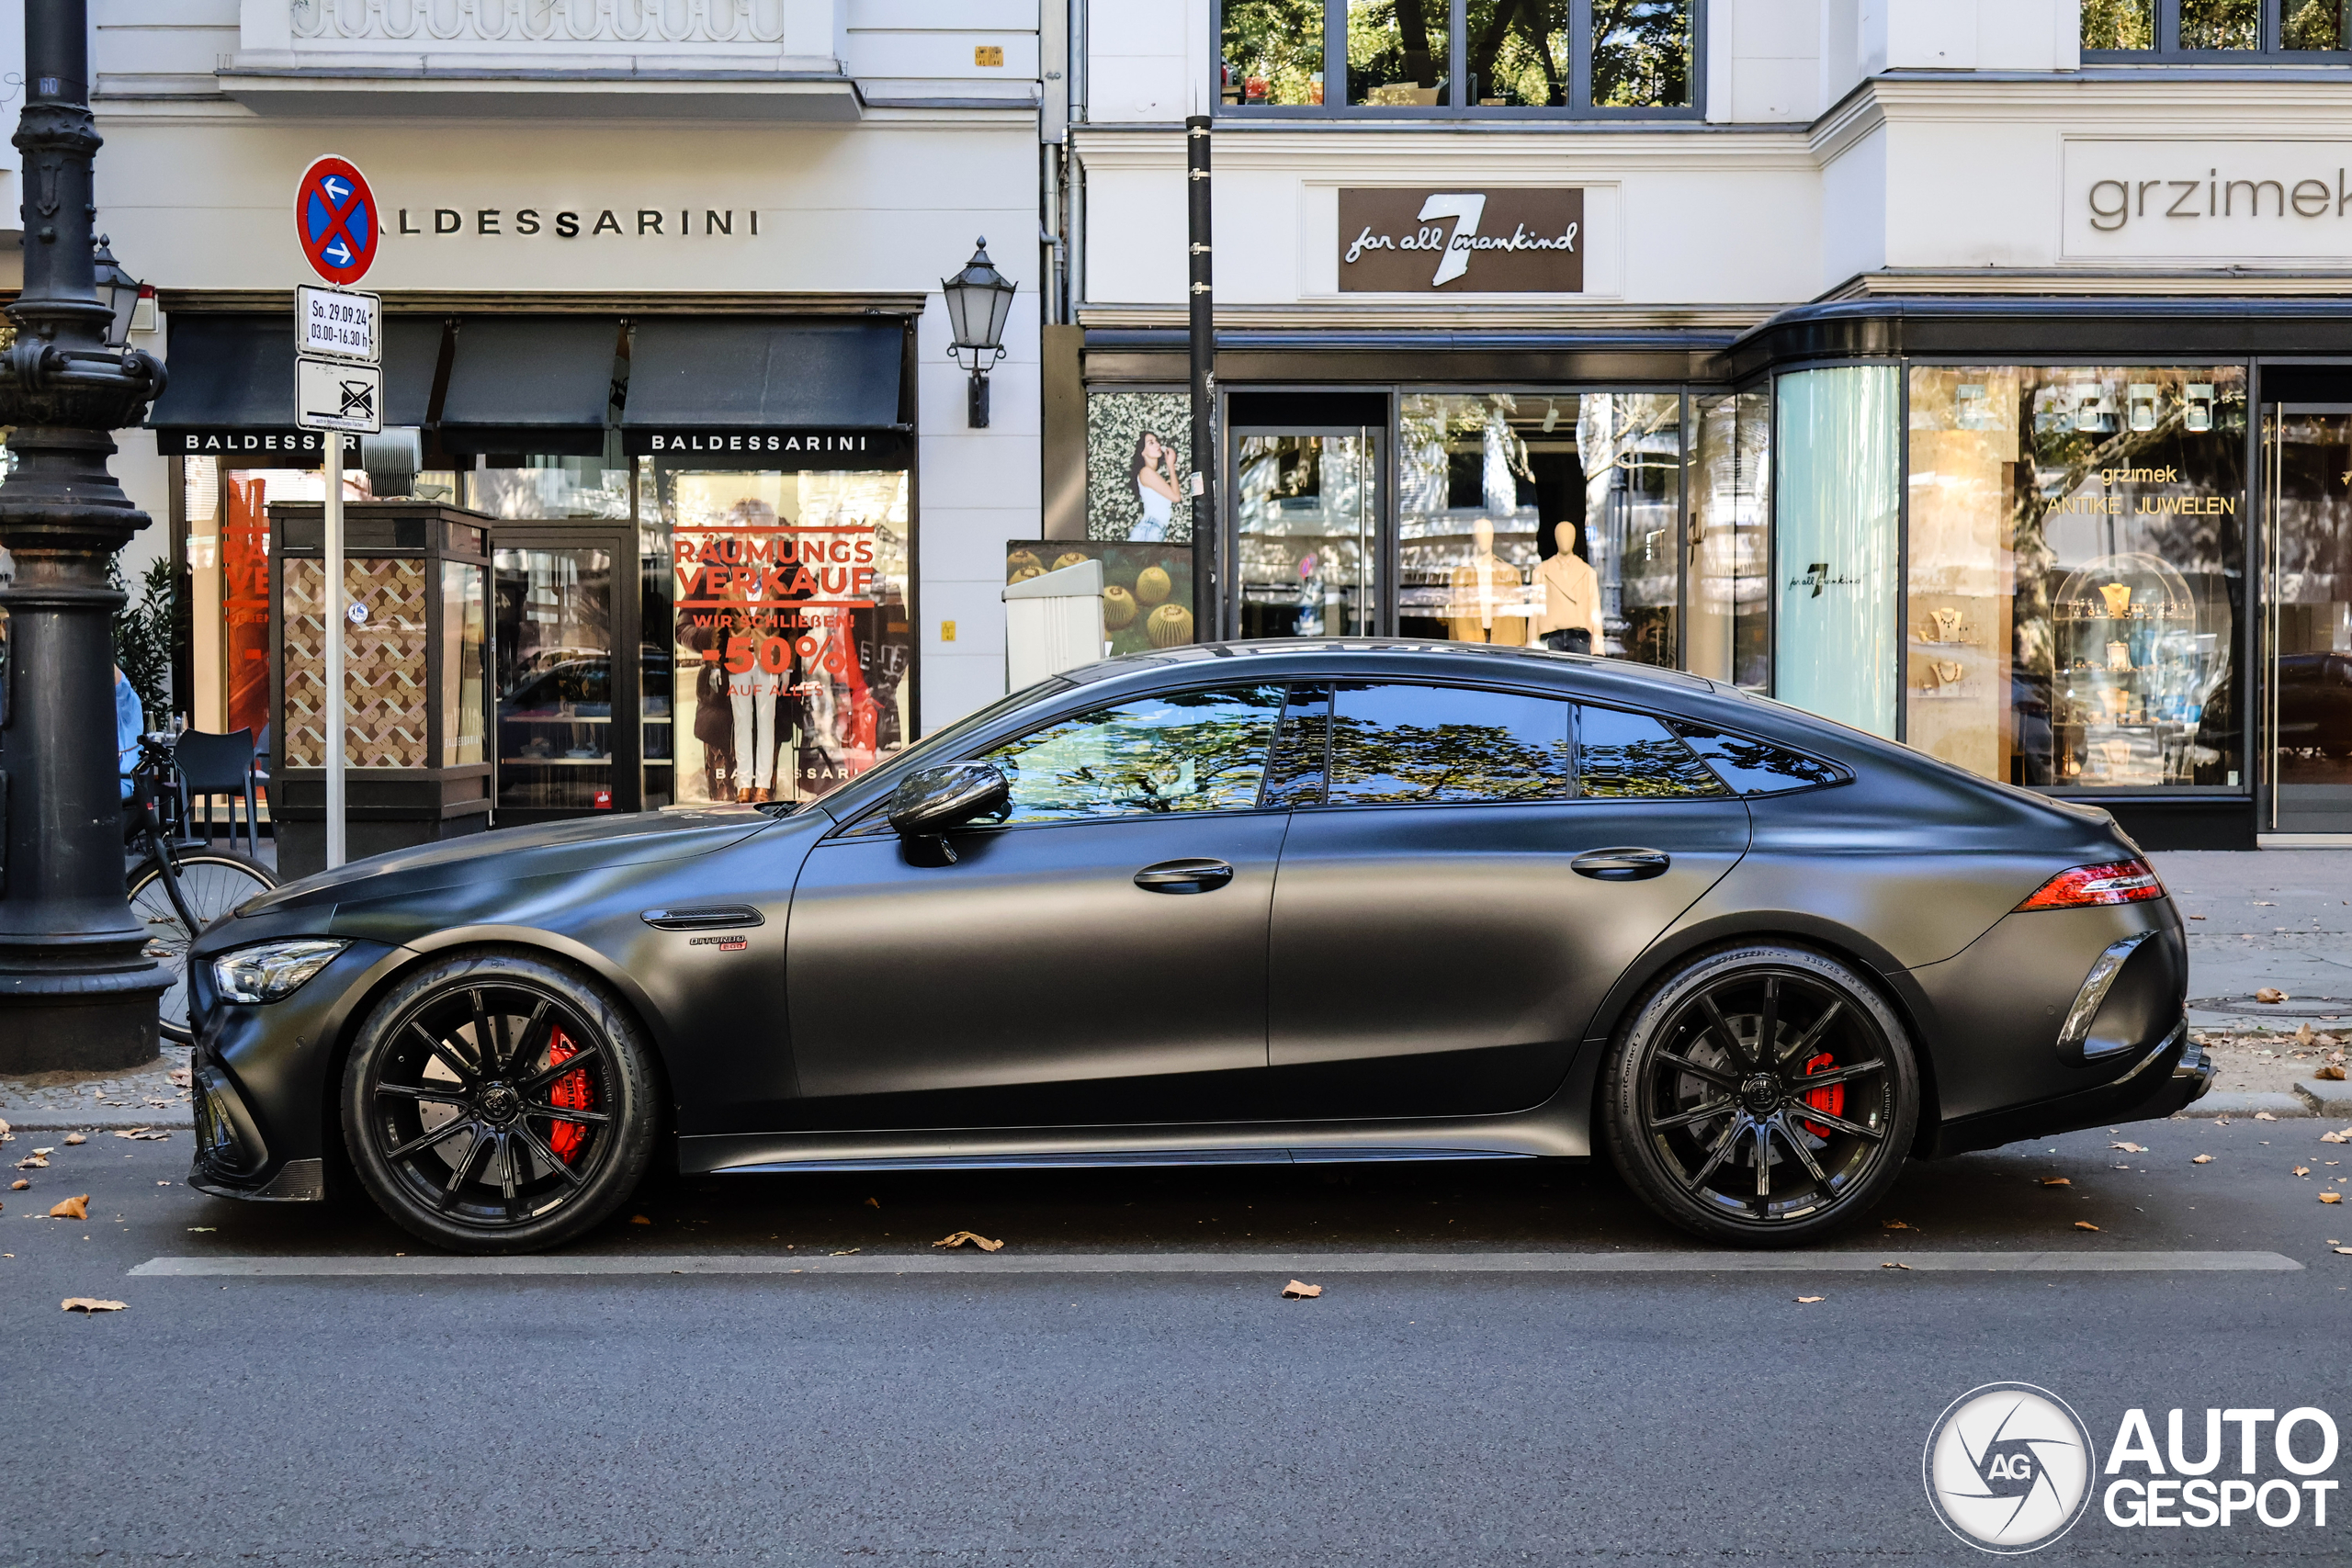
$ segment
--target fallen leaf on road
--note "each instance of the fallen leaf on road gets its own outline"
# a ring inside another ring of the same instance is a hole
[[[88,1313],[113,1312],[127,1310],[127,1303],[120,1301],[84,1297],[65,1298],[61,1304],[63,1311]]]
[[[1323,1286],[1291,1280],[1283,1288],[1281,1293],[1283,1299],[1310,1299],[1317,1297],[1323,1292]]]
[[[23,1190],[28,1189],[31,1184],[28,1179],[19,1179],[11,1183],[11,1190]]]
[[[2331,1065],[2320,1067],[2315,1072],[2314,1077],[2319,1079],[2330,1081],[2343,1081],[2347,1077],[2345,1066]]]
[[[2046,1187],[2066,1187],[2071,1186],[2071,1179],[2063,1177],[2043,1179],[2040,1184]]]
[[[2101,1227],[2088,1222],[2074,1222],[2074,1228],[2092,1232],[2099,1231]]]
[[[1001,1249],[1005,1244],[1000,1240],[992,1240],[967,1230],[960,1230],[933,1244],[936,1247],[957,1247],[968,1243],[985,1252],[991,1253]]]
[[[2110,1145],[2111,1148],[2135,1154],[2148,1152],[2146,1146],[2132,1142],[2117,1142]]]
[[[2204,920],[2208,917],[2201,915],[2192,915],[2188,918],[2193,920]]]
[[[2311,1173],[2310,1168],[2299,1165],[2293,1168],[2291,1174],[2297,1177],[2308,1177]]]
[[[853,1247],[853,1248],[834,1250],[831,1255],[836,1257],[844,1257],[855,1255],[861,1252],[862,1248]]]
[[[212,1226],[193,1226],[186,1228],[191,1233],[209,1233],[216,1231],[218,1227]]]
[[[2273,1113],[2267,1111],[2256,1111],[2256,1120],[2265,1122],[2276,1122],[2277,1118]]]
[[[2342,1202],[2342,1197],[2340,1193],[2331,1190],[2319,1193],[2319,1201],[2331,1204]]]
[[[153,1131],[144,1127],[118,1132],[113,1134],[119,1138],[138,1141],[155,1141],[167,1140],[170,1135],[168,1132]]]
[[[87,1193],[61,1201],[49,1211],[49,1217],[80,1220],[87,1218]]]
[[[880,1206],[878,1198],[869,1197],[864,1201],[865,1205],[878,1210]]]
[[[2291,999],[2287,992],[2274,987],[2261,987],[2255,993],[2254,1001],[2264,1004],[2277,1004]]]
[[[2215,1156],[2204,1153],[2192,1157],[2192,1163],[2201,1164],[2213,1162]]]
[[[2346,1255],[2352,1255],[2352,1247],[2346,1247],[2339,1246],[2334,1248],[2336,1253]]]
[[[64,1144],[68,1145],[77,1145],[86,1142],[85,1136],[77,1131],[67,1134],[63,1140]]]
[[[652,1221],[647,1216],[639,1214],[630,1216],[629,1224],[651,1225]]]
[[[1798,1303],[1812,1303],[1825,1301],[1826,1296],[1801,1296],[1795,1299]]]
[[[2305,1046],[2311,1045],[2314,1038],[2314,1032],[2309,1022],[2300,1024],[2293,1038],[2296,1044]]]
[[[172,1101],[157,1097],[145,1097],[144,1103],[153,1108],[167,1109],[171,1107]]]
[[[187,1088],[191,1086],[191,1069],[184,1066],[173,1068],[167,1075],[169,1081],[176,1087]]]
[[[55,1152],[53,1147],[36,1147],[32,1152],[33,1156],[43,1158]]]
[[[1882,1263],[1881,1268],[1885,1269],[1900,1269],[1909,1271],[1912,1267],[1906,1263],[1896,1261],[1887,1261]]]
[[[1883,1222],[1883,1228],[1891,1231],[1900,1231],[1910,1230],[1914,1228],[1905,1222],[1899,1220],[1888,1220]]]
[[[2253,900],[2252,903],[2254,907],[2276,907],[2276,901],[2263,900]]]
[[[2336,1144],[2346,1141],[2340,1134],[2331,1131],[2321,1134],[2320,1142]]]

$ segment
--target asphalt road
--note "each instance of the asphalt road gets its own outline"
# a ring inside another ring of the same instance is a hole
[[[664,1188],[558,1264],[658,1272],[348,1276],[316,1271],[425,1251],[365,1212],[227,1204],[180,1186],[188,1145],[21,1134],[8,1150],[56,1149],[27,1192],[0,1192],[0,1310],[10,1484],[0,1488],[0,1562],[41,1563],[1238,1563],[1984,1560],[1936,1521],[1921,1487],[1921,1445],[1947,1404],[1989,1381],[2040,1383],[2078,1410],[2103,1458],[2127,1409],[2188,1407],[2194,1450],[2205,1407],[2323,1407],[2352,1426],[2352,1204],[2316,1201],[2352,1174],[2352,1145],[2320,1144],[2323,1122],[2151,1122],[1913,1168],[1877,1221],[1821,1256],[1766,1271],[1479,1271],[1499,1253],[1696,1268],[1716,1260],[1651,1221],[1604,1169],[1493,1163],[1313,1169],[718,1179]],[[2092,1508],[2045,1561],[2346,1560],[2352,1499],[2337,1495],[2325,1525],[2122,1529]],[[1007,1244],[948,1262],[928,1244],[967,1227]],[[128,1310],[92,1317],[59,1310],[69,1294],[123,1300]],[[87,1222],[24,1217],[87,1191]],[[1955,1250],[1998,1254],[1993,1269],[1929,1269]],[[1108,1256],[1114,1271],[1013,1272]],[[2255,1481],[2286,1479],[2262,1431]],[[1281,1299],[1291,1278],[1326,1286],[1317,1300]],[[1376,1254],[1413,1265],[1348,1271]]]

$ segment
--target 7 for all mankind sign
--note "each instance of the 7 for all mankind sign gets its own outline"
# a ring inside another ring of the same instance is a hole
[[[1584,290],[1585,189],[1520,187],[1458,189],[1341,188],[1339,193],[1339,288],[1349,292],[1574,293]]]

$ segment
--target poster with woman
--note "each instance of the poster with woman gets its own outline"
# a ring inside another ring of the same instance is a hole
[[[1179,392],[1100,392],[1089,396],[1087,537],[1097,541],[1187,544],[1192,536],[1191,510],[1182,488],[1192,468],[1189,454],[1190,406],[1186,393]]]

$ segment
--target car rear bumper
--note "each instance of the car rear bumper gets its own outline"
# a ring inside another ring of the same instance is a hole
[[[2025,1106],[2009,1108],[1943,1123],[1927,1154],[1939,1157],[2089,1127],[2167,1117],[2203,1096],[2211,1088],[2216,1070],[2210,1056],[2191,1037],[2185,1021],[2121,1077],[2099,1087]]]

